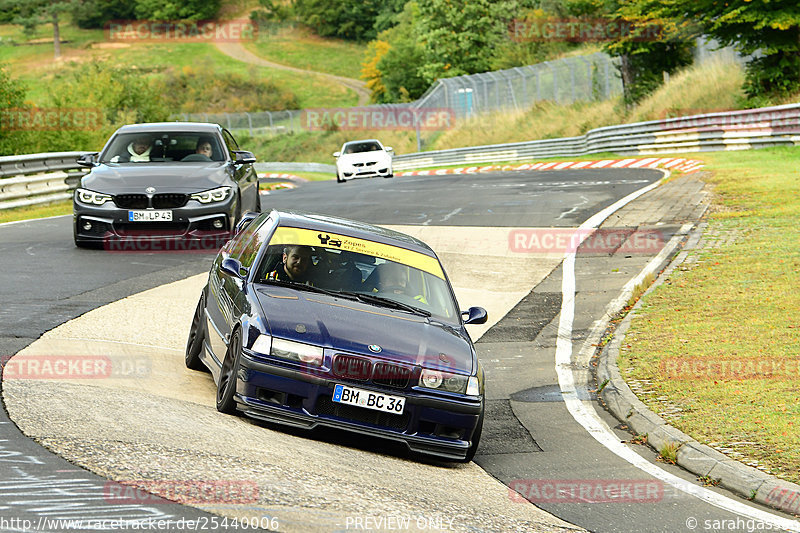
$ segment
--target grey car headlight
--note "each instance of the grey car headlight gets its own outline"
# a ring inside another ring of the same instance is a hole
[[[78,202],[91,205],[101,205],[113,199],[110,195],[104,194],[81,188],[77,188],[75,192],[75,197]]]
[[[230,193],[232,187],[224,186],[213,189],[192,194],[190,198],[204,204],[219,202],[226,200]]]

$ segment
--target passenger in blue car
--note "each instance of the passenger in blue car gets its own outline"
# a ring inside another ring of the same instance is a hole
[[[313,285],[310,279],[311,255],[311,250],[308,246],[294,245],[285,246],[281,262],[272,272],[268,274],[267,279],[271,280],[288,281],[299,283],[305,283]]]

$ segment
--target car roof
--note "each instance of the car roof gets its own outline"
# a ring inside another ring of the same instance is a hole
[[[167,131],[207,133],[218,133],[221,129],[221,125],[210,123],[182,122],[160,122],[158,123],[146,123],[126,125],[118,129],[116,133],[147,133]]]
[[[361,139],[363,140],[358,140],[348,141],[343,144],[346,145],[356,143],[372,142],[376,142],[380,144],[383,144],[377,139]]]
[[[276,218],[279,226],[290,227],[333,233],[399,247],[425,254],[432,257],[437,257],[432,249],[425,243],[409,235],[363,222],[327,215],[294,211],[281,211],[273,210],[270,218]]]

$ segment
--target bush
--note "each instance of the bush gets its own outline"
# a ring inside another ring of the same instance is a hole
[[[135,71],[111,67],[95,62],[78,66],[74,65],[57,74],[49,86],[49,103],[42,103],[40,107],[53,109],[63,116],[75,110],[97,111],[97,121],[84,128],[79,127],[45,128],[35,125],[9,131],[0,138],[0,154],[17,154],[59,151],[86,150],[99,150],[111,134],[120,126],[128,123],[162,121],[169,119],[170,111],[164,102],[158,86]]]
[[[744,86],[745,93],[752,99],[767,98],[782,98],[793,94],[797,89],[798,79],[800,79],[800,54],[795,51],[782,51],[777,53],[756,58],[749,61],[746,70],[746,78]]]
[[[184,67],[180,72],[173,69],[167,72],[163,80],[159,82],[166,106],[175,113],[224,112],[244,112],[270,110],[278,111],[299,108],[299,102],[295,94],[282,90],[271,82],[254,78],[248,79],[240,75],[227,73],[221,74],[206,70],[195,70],[190,67]]]

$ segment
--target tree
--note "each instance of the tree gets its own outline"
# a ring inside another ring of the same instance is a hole
[[[49,23],[53,25],[54,56],[57,60],[61,56],[60,45],[60,24],[62,15],[72,11],[76,5],[82,4],[82,0],[0,0],[0,10],[4,11],[9,10],[16,12],[17,16],[11,22],[22,25],[26,33],[32,34],[38,24]]]
[[[573,15],[590,20],[603,20],[607,35],[615,36],[604,45],[605,52],[620,58],[619,70],[623,85],[623,97],[627,106],[631,106],[658,88],[663,82],[664,74],[671,74],[679,69],[691,64],[693,60],[694,38],[697,34],[697,26],[689,19],[656,19],[649,13],[640,13],[630,10],[630,4],[639,0],[572,0],[567,6]]]
[[[800,4],[795,0],[630,0],[622,12],[632,17],[648,16],[667,19],[672,21],[693,20],[700,25],[703,33],[714,38],[724,46],[732,46],[744,55],[758,54],[748,61],[745,89],[749,97],[760,97],[782,96],[795,92],[800,81]]]
[[[508,25],[514,16],[519,4],[512,0],[493,1],[489,0],[418,0],[420,14],[419,43],[422,49],[423,65],[417,70],[428,85],[440,77],[449,77],[488,71],[491,67],[492,54],[498,44],[509,38]]]
[[[352,2],[348,0],[295,0],[295,13],[300,21],[306,24],[320,36],[340,38],[359,41],[367,41],[376,38],[375,23],[384,2],[380,0],[365,0],[361,2]]]
[[[365,80],[367,88],[371,91],[371,101],[374,103],[384,103],[388,101],[386,87],[383,81],[383,72],[378,68],[378,64],[390,49],[391,45],[380,37],[368,44],[365,54],[365,60],[362,64],[361,79]]]
[[[423,53],[417,37],[420,25],[420,12],[417,2],[412,0],[405,4],[403,11],[386,22],[392,27],[380,33],[377,40],[371,43],[366,53],[366,60],[363,64],[362,77],[373,92],[372,100],[379,103],[409,102],[421,96],[430,84],[423,79],[419,71],[423,61]]]
[[[221,0],[135,0],[135,15],[140,20],[170,21],[183,20],[194,21],[215,19],[221,6]]]
[[[135,18],[134,10],[137,5],[129,0],[86,0],[76,5],[72,15],[74,22],[81,28],[103,28],[110,21],[131,20]]]

